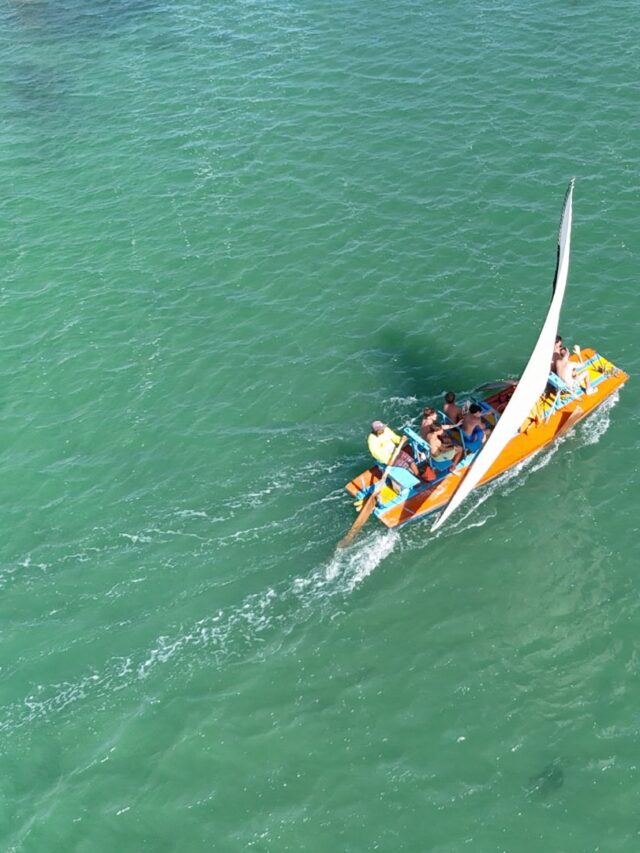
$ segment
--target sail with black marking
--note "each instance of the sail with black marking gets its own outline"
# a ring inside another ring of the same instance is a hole
[[[547,316],[532,354],[509,402],[485,444],[481,449],[444,510],[435,521],[432,530],[439,528],[459,506],[482,479],[510,441],[517,433],[547,385],[551,361],[568,274],[572,216],[572,199],[574,183],[573,178],[569,184],[565,197],[558,238],[556,270],[553,285],[552,297]]]

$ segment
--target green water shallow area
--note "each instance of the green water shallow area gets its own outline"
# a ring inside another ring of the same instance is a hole
[[[153,0],[3,0],[0,4],[0,787],[0,849],[20,853],[140,851],[345,851],[631,853],[640,849],[638,490],[638,236],[640,232],[639,21],[637,2],[360,2],[260,0],[161,3]],[[424,523],[389,532],[372,519],[354,547],[336,555],[335,545],[355,518],[344,484],[369,464],[365,444],[370,421],[378,417],[400,429],[449,389],[461,391],[523,371],[549,302],[562,197],[570,176],[576,177],[571,265],[560,330],[570,345],[593,346],[631,375],[627,387],[559,443],[469,500],[435,536]]]

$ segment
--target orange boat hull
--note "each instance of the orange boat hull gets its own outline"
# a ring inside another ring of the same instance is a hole
[[[611,375],[602,376],[597,367],[589,370],[599,380],[592,395],[580,394],[579,399],[572,400],[545,419],[533,417],[509,443],[478,485],[482,486],[503,474],[553,442],[568,429],[589,415],[622,386],[628,380],[628,375],[605,360],[600,360],[612,370]],[[382,504],[376,511],[377,518],[388,527],[394,528],[419,519],[443,509],[469,470],[469,465],[454,471],[434,485],[426,485],[402,502],[395,502],[387,508]],[[376,465],[353,479],[346,487],[348,492],[357,498],[374,483],[378,482],[382,472]],[[596,355],[594,350],[586,349],[581,352],[586,360]]]

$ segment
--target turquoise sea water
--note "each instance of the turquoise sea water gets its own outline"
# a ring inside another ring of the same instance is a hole
[[[0,4],[0,431],[2,542],[0,549],[0,849],[10,851],[589,851],[637,851],[640,846],[638,631],[638,300],[640,31],[637,2],[399,2],[191,2],[4,0]],[[354,549],[336,556],[333,547],[354,518],[343,484],[367,464],[364,440],[374,416],[401,427],[446,389],[463,389],[522,371],[548,304],[562,197],[571,175],[576,175],[572,260],[561,330],[568,342],[595,346],[632,376],[617,400],[519,473],[481,493],[434,538],[425,524],[390,534],[372,521]]]

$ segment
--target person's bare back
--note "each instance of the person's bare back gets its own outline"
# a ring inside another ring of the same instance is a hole
[[[457,423],[462,416],[462,408],[455,403],[456,398],[454,392],[447,392],[445,395],[445,403],[443,409],[444,413],[452,423]]]
[[[460,460],[463,452],[462,447],[458,445],[446,444],[443,442],[444,430],[441,426],[433,426],[427,436],[429,446],[432,460],[436,462],[450,462],[449,470],[453,470],[455,466]]]

